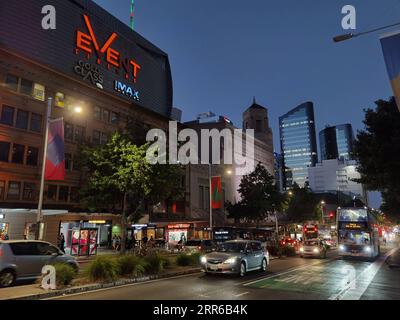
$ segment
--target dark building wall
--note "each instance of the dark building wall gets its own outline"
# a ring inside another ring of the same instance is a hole
[[[353,151],[354,136],[351,124],[344,124],[325,128],[320,132],[319,136],[320,140],[321,160],[338,159],[342,159],[349,160],[353,159],[352,155]]]
[[[97,89],[95,90],[108,92],[120,96],[128,101],[169,117],[171,112],[172,104],[172,80],[168,56],[162,51],[90,0],[30,0],[10,1],[0,0],[0,47],[9,51],[81,81],[88,82],[74,72],[74,68],[79,60],[89,63],[93,66],[97,66],[104,79],[103,90]],[[84,19],[84,13],[89,16],[97,42],[101,48],[113,32],[117,33],[117,37],[110,47],[121,54],[122,61],[126,58],[132,59],[141,67],[135,83],[131,77],[126,80],[123,68],[110,67],[105,60],[105,54],[103,54],[98,65],[95,52],[88,56],[81,50],[76,51],[77,30],[89,35]],[[44,5],[52,5],[56,8],[57,20],[56,30],[42,30],[41,21],[44,16],[41,12]],[[140,93],[140,101],[133,101],[131,97],[120,94],[114,90],[114,80],[120,81],[132,87]]]
[[[308,179],[308,167],[316,164],[318,160],[316,142],[314,110],[312,102],[305,102],[279,118],[281,152],[283,159],[283,179],[284,189],[290,189],[295,182],[301,187],[305,186]]]

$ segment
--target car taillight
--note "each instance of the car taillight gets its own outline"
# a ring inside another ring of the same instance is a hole
[[[202,249],[201,246],[198,246],[198,249],[201,250]]]

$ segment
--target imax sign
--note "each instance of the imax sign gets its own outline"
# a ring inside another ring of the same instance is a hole
[[[137,91],[133,88],[117,80],[115,80],[114,87],[115,91],[116,91],[120,93],[133,99],[134,100],[139,101],[139,92]]]

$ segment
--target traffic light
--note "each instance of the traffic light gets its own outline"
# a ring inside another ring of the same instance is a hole
[[[332,221],[334,219],[335,215],[335,214],[332,210],[329,214],[329,217]]]

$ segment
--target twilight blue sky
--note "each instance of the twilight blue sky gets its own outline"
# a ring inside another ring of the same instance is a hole
[[[304,101],[314,101],[317,133],[327,124],[351,123],[355,131],[363,128],[363,108],[374,106],[374,100],[392,95],[379,42],[379,34],[372,34],[337,44],[331,40],[334,35],[346,33],[341,27],[341,8],[348,3],[357,8],[357,32],[400,21],[400,0],[331,0],[327,1],[313,0],[201,0],[136,0],[136,31],[169,54],[174,84],[174,105],[184,110],[183,120],[193,120],[198,113],[210,110],[218,114],[227,116],[240,128],[242,112],[252,103],[252,97],[256,96],[258,103],[268,108],[271,126],[274,134],[274,149],[279,151],[278,117]],[[129,23],[130,0],[94,0],[100,5],[124,22]],[[371,204],[377,206],[376,198]]]

